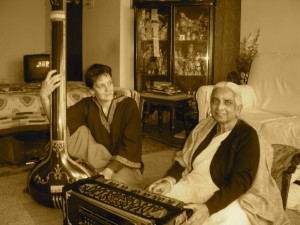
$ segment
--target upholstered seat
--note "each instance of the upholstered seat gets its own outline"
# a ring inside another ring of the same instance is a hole
[[[140,105],[140,94],[136,91],[132,89],[123,88],[119,87],[116,87],[114,88],[115,96],[124,95],[132,98],[136,101],[138,108]]]
[[[287,204],[288,197],[289,191],[292,175],[295,171],[297,167],[297,165],[300,165],[300,149],[295,148],[291,146],[276,144],[271,145],[274,149],[272,170],[271,173],[277,184],[281,192],[282,199],[284,208],[286,208]]]
[[[67,83],[67,105],[68,107],[74,104],[80,100],[81,99],[85,97],[91,96],[91,95],[88,89],[83,82],[78,82],[70,81],[68,82]],[[132,89],[125,88],[119,87],[114,87],[114,93],[115,97],[122,95],[129,96],[127,97],[132,97],[136,102],[139,108],[140,102],[140,94],[136,91]]]
[[[299,156],[300,142],[300,109],[299,98],[300,94],[299,83],[300,63],[299,65],[300,54],[281,54],[265,54],[257,55],[253,61],[251,67],[247,85],[240,85],[243,107],[240,117],[255,128],[260,135],[274,147],[274,157],[273,170],[272,174],[277,182],[281,191],[284,204],[286,206],[290,183],[292,174],[295,172],[296,164],[300,164]],[[199,88],[196,94],[200,120],[206,117],[210,114],[210,96],[214,85],[206,85]],[[299,168],[296,172],[300,172]]]

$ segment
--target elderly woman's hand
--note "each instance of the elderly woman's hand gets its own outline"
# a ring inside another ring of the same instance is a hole
[[[164,195],[164,194],[168,193],[171,189],[172,185],[176,182],[174,178],[168,177],[169,178],[164,178],[159,180],[148,186],[147,190],[152,192],[155,193]]]
[[[62,80],[62,75],[60,74],[52,75],[57,72],[55,71],[57,70],[52,70],[50,71],[49,71],[45,79],[42,83],[41,88],[39,94],[42,99],[46,98],[50,98],[49,97],[54,90],[61,84]]]
[[[103,176],[104,176],[105,179],[111,179],[112,176],[114,172],[113,170],[107,167],[105,169],[98,173]]]
[[[189,208],[193,210],[194,211],[192,215],[184,225],[201,225],[208,219],[210,215],[209,216],[209,211],[206,205],[204,204],[188,204],[183,207],[185,208]]]

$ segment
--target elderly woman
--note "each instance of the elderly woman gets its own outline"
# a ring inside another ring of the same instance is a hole
[[[142,185],[143,177],[141,173],[142,169],[142,137],[140,113],[134,99],[124,96],[114,97],[114,86],[112,80],[112,71],[109,66],[100,64],[93,64],[87,71],[85,75],[85,84],[89,89],[92,96],[84,98],[72,106],[67,109],[67,127],[70,135],[67,140],[68,152],[72,157],[82,159],[93,165],[105,178],[114,180],[134,186]],[[50,102],[49,98],[54,89],[60,85],[62,80],[62,75],[54,73],[57,71],[51,70],[41,85],[40,96],[45,111],[50,121]]]
[[[283,209],[280,193],[270,174],[272,152],[272,148],[260,138],[255,130],[249,125],[239,118],[242,108],[242,100],[238,85],[230,82],[220,82],[215,85],[212,92],[210,105],[212,117],[207,118],[199,122],[189,136],[182,151],[177,153],[173,167],[169,170],[166,177],[155,182],[149,186],[148,190],[181,200],[188,204],[184,207],[193,209],[194,213],[185,224],[225,225],[272,224],[288,224],[286,215]]]

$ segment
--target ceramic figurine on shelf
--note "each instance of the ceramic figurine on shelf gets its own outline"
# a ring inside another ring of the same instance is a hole
[[[197,38],[197,36],[195,32],[193,32],[191,36],[191,40],[196,40]]]
[[[188,64],[186,64],[184,68],[184,74],[183,72],[184,76],[188,76],[189,75],[189,71]]]
[[[151,40],[153,36],[152,34],[152,30],[151,23],[147,23],[149,24],[146,24],[145,29],[145,34],[146,40]]]
[[[149,11],[146,11],[145,16],[145,20],[147,21],[151,21],[151,16]]]
[[[188,19],[185,14],[186,13],[182,12],[180,13],[179,24],[181,31],[185,33],[186,32],[187,32],[188,23]]]
[[[144,24],[145,16],[145,10],[143,9],[140,14],[141,16],[140,20],[138,22],[138,30],[140,37],[142,40],[146,40],[145,32],[146,34],[145,27],[145,22]]]
[[[141,11],[141,19],[143,22],[146,18],[146,11],[147,10],[143,9]]]
[[[197,64],[199,63],[200,66],[200,62],[201,58],[200,52],[197,52],[195,58],[195,62],[199,62]]]
[[[207,74],[206,75],[207,69],[207,65],[205,61],[203,60],[201,60],[201,68],[200,66],[201,70],[201,74],[202,76],[206,76]]]
[[[151,58],[153,55],[153,48],[151,44],[149,44],[146,50],[142,55],[143,61],[144,72],[148,72],[148,67],[150,63],[151,59]]]
[[[176,40],[180,40],[180,35],[181,35],[179,22],[178,21],[175,25],[175,31],[176,37],[175,35]]]
[[[162,74],[162,70],[163,60],[163,56],[162,49],[159,49],[159,57],[157,59],[157,63],[158,73],[161,74]]]
[[[178,75],[184,75],[184,58],[183,58],[181,50],[177,50],[179,51],[175,51],[175,74]]]
[[[203,22],[202,23],[203,17],[205,15],[201,14],[198,19],[197,18],[194,22],[195,29],[196,29],[199,36],[201,29]]]
[[[188,47],[187,60],[194,60],[195,57],[194,46],[191,42],[191,45],[190,43]]]
[[[175,73],[176,75],[180,74],[178,73],[179,67],[180,66],[179,63],[179,58],[178,53],[175,49],[174,54],[174,65]]]
[[[167,23],[166,25],[162,26],[159,33],[159,39],[162,40],[167,40],[167,32],[168,28]]]
[[[167,69],[166,62],[164,62],[162,66],[162,70],[161,73],[162,75],[166,75],[167,73]]]
[[[153,36],[152,31],[152,26],[151,22],[150,13],[149,11],[145,11],[145,13],[142,12],[144,25],[145,40],[151,40]]]
[[[146,28],[144,27],[144,23],[142,22],[140,22],[139,29],[140,38],[143,40],[147,40],[146,35]]]
[[[202,75],[201,70],[201,65],[197,66],[196,67],[196,75],[201,76]]]
[[[191,40],[191,34],[189,30],[186,32],[186,40],[189,40],[187,41]]]
[[[148,67],[148,75],[153,75],[157,74],[158,70],[157,65],[157,61],[156,63],[155,57],[151,57],[150,63]]]
[[[141,40],[151,40],[152,38],[152,30],[150,17],[150,13],[143,9],[140,14],[140,19],[138,23],[138,30]]]
[[[176,59],[174,63],[175,67],[175,74],[178,75],[183,75],[183,70],[182,66],[181,66],[179,61],[177,60]]]

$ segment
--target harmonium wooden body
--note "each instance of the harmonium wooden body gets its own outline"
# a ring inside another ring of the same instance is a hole
[[[64,225],[119,225],[177,225],[183,224],[192,213],[192,210],[184,208],[183,209],[184,203],[178,200],[152,193],[148,191],[109,180],[107,180],[101,177],[96,179],[87,179],[81,180],[66,186],[63,189],[63,207]]]

